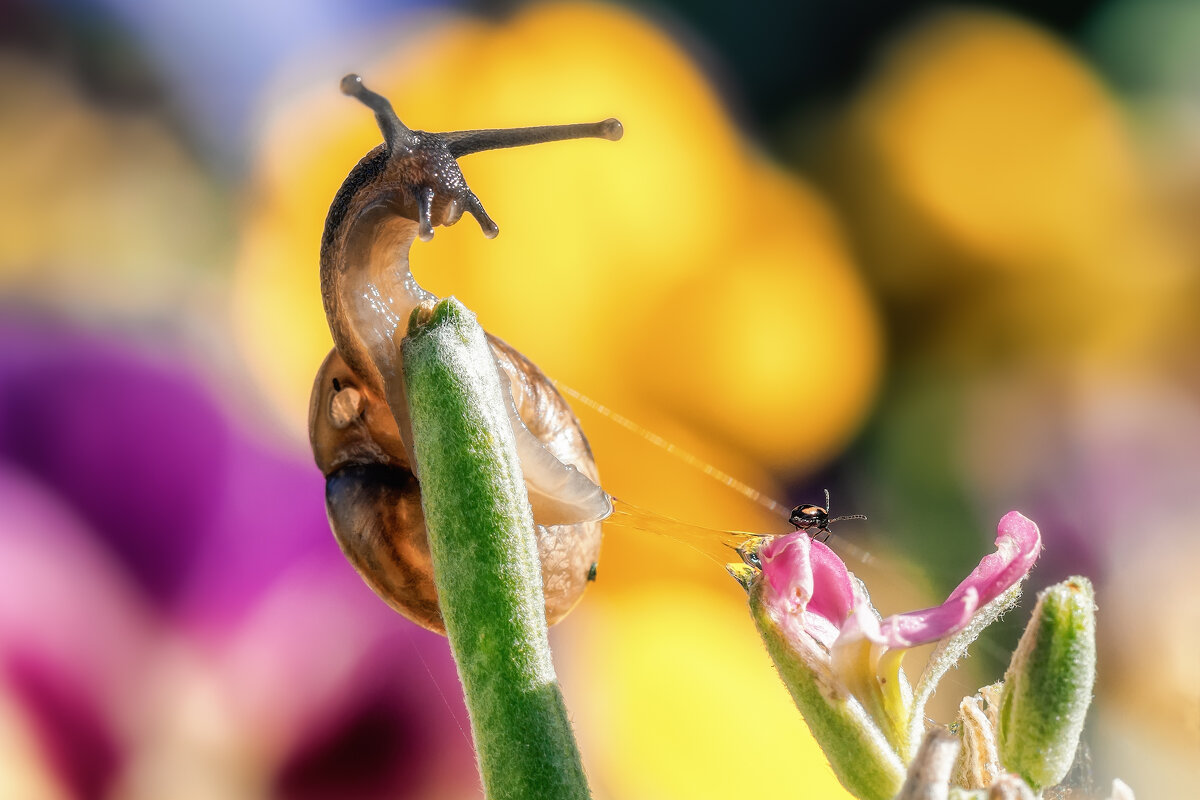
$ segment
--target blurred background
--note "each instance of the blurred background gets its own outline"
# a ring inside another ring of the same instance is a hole
[[[361,583],[330,536],[304,426],[311,379],[330,344],[317,289],[318,244],[326,209],[342,177],[381,138],[368,111],[337,93],[342,74],[357,71],[414,127],[435,130],[623,119],[622,143],[582,142],[471,156],[462,170],[503,231],[489,242],[468,222],[413,247],[414,273],[432,291],[460,296],[485,324],[560,380],[788,504],[818,501],[829,486],[834,513],[868,513],[835,532],[884,614],[937,604],[992,546],[996,520],[1013,507],[1040,522],[1046,547],[1023,602],[942,685],[933,714],[945,722],[960,697],[1001,676],[1037,589],[1075,573],[1095,580],[1099,599],[1100,674],[1085,756],[1071,781],[1085,795],[1121,776],[1144,798],[1183,792],[1200,782],[1200,376],[1200,5],[1184,0],[1079,0],[962,6],[898,0],[882,2],[538,4],[304,0],[296,3],[4,0],[0,55],[0,796],[23,799],[474,798],[479,793],[462,699],[445,641],[392,614]],[[609,530],[596,584],[551,640],[597,798],[844,797],[761,649],[738,587],[715,560],[670,539]],[[787,524],[604,418],[579,408],[608,491],[640,506],[710,527],[785,532]]]

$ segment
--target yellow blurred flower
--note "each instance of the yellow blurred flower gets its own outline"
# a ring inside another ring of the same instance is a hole
[[[905,35],[892,47],[846,117],[839,182],[851,200],[874,277],[904,315],[919,314],[914,323],[929,326],[929,313],[946,323],[937,337],[924,337],[953,353],[1008,353],[1025,346],[1041,352],[1105,358],[1139,352],[1161,326],[1159,317],[1186,278],[1179,251],[1156,215],[1139,158],[1118,107],[1088,66],[1064,44],[1033,25],[995,12],[976,10],[944,13]]]
[[[597,800],[628,798],[728,798],[746,795],[785,798],[815,797],[823,800],[850,797],[837,781],[773,669],[740,599],[741,588],[729,580],[726,593],[701,589],[692,584],[660,583],[621,593],[601,591],[555,631],[555,650],[568,665],[562,680],[568,706],[572,711]]]

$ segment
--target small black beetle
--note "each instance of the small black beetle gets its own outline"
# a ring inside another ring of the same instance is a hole
[[[830,504],[830,495],[827,488],[824,492],[826,503],[825,507],[809,504],[801,505],[794,508],[790,515],[789,522],[799,530],[806,531],[814,539],[818,541],[827,541],[832,532],[827,528],[831,523],[840,521],[856,519],[866,519],[866,515],[858,514],[830,518],[828,509]],[[818,538],[822,532],[826,533],[824,539]]]

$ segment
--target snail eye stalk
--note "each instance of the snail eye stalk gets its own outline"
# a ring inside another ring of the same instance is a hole
[[[384,97],[368,89],[357,74],[348,74],[341,79],[340,87],[343,94],[354,97],[373,111],[390,153],[394,156],[398,154],[411,155],[419,144],[414,132],[399,119],[390,102]]]
[[[373,111],[386,145],[389,160],[396,165],[401,181],[415,211],[419,237],[423,242],[433,239],[433,226],[454,224],[465,211],[475,217],[486,237],[495,238],[499,230],[465,180],[457,163],[459,157],[483,151],[583,138],[594,138],[616,141],[623,136],[623,124],[613,118],[594,123],[541,126],[509,129],[486,129],[439,133],[412,130],[401,121],[388,100],[365,86],[360,76],[351,73],[342,79],[340,86],[343,93],[357,99]]]

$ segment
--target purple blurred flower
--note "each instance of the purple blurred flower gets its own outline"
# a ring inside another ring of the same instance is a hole
[[[227,773],[207,776],[218,786],[241,781],[240,794],[298,798],[426,796],[433,785],[468,795],[478,792],[457,679],[444,639],[414,628],[378,602],[346,564],[329,532],[322,503],[322,477],[306,459],[283,454],[240,427],[186,370],[51,324],[0,320],[0,581],[0,694],[12,697],[28,718],[48,764],[76,797],[167,796],[191,754],[198,772],[213,772],[213,753],[193,751],[195,730],[219,728]],[[192,706],[196,687],[206,687],[202,713]]]

